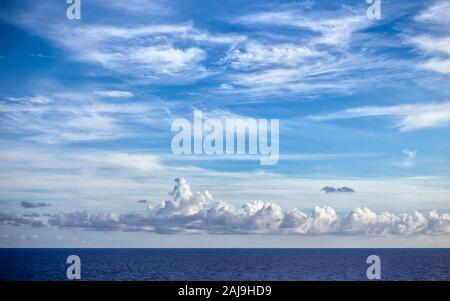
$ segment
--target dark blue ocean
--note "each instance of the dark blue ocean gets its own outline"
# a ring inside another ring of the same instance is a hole
[[[366,280],[367,256],[374,254],[381,258],[381,280],[450,280],[450,249],[0,249],[0,280],[66,280],[66,258],[70,255],[78,255],[81,260],[81,280]]]

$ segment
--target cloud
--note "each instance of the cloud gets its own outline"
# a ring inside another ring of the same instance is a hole
[[[232,85],[228,84],[222,84],[219,86],[219,90],[223,90],[225,91],[232,90],[235,88]]]
[[[332,113],[310,116],[309,119],[319,121],[359,118],[364,117],[387,116],[395,116],[401,119],[395,126],[401,131],[405,132],[428,128],[448,126],[450,123],[450,102],[445,102],[441,103],[427,104],[421,103],[390,106],[372,106],[352,108]]]
[[[23,201],[19,204],[24,208],[37,208],[51,206],[51,204],[43,202],[36,203],[28,201]]]
[[[414,167],[415,163],[415,158],[417,154],[417,150],[404,149],[402,152],[402,153],[404,157],[402,160],[396,161],[395,161],[391,164],[398,167],[406,167],[404,168]]]
[[[31,217],[21,216],[23,217],[12,214],[8,214],[0,212],[0,224],[11,225],[15,226],[28,225],[34,227],[43,227],[44,225],[42,221],[33,216]]]
[[[65,10],[64,4],[35,2],[31,2],[19,11],[1,15],[2,20],[17,25],[34,34],[49,40],[55,46],[64,50],[70,59],[102,67],[109,72],[148,82],[179,80],[189,81],[209,75],[210,71],[204,62],[207,57],[207,52],[212,48],[214,53],[226,51],[231,45],[244,41],[246,37],[241,34],[225,34],[218,32],[213,32],[197,27],[189,20],[185,22],[178,22],[172,20],[180,20],[170,3],[158,0],[154,1],[134,0],[123,3],[113,3],[94,0],[90,6],[90,12],[100,17],[94,19],[86,18],[83,22],[76,24],[70,24],[53,12]]]
[[[105,152],[101,154],[83,155],[82,158],[96,163],[105,164],[109,166],[115,166],[128,168],[140,170],[145,171],[157,171],[163,169],[163,166],[158,156],[147,154],[121,153],[119,152]]]
[[[450,37],[441,38],[426,36],[418,36],[411,39],[411,42],[415,44],[420,48],[425,51],[432,53],[435,53],[450,54]]]
[[[450,2],[443,0],[445,1],[437,1],[419,14],[415,18],[416,21],[428,23],[444,25],[445,24],[450,24],[450,20],[448,16],[450,15]]]
[[[417,154],[417,150],[414,150],[404,149],[402,152],[406,157],[408,160],[412,160],[416,155]]]
[[[33,96],[13,97],[5,97],[5,99],[14,103],[26,105],[27,104],[39,105],[43,105],[52,103],[52,101],[49,97],[40,95],[35,95],[37,96]]]
[[[133,93],[128,91],[121,91],[115,90],[112,90],[108,91],[95,91],[95,95],[96,94],[103,97],[118,98],[122,98],[133,97]]]
[[[450,22],[448,17],[450,14],[450,3],[447,1],[437,1],[414,17],[415,20],[423,24],[427,25],[425,34],[422,32],[414,36],[408,36],[408,42],[413,44],[424,54],[426,59],[417,65],[420,68],[443,74],[450,74],[450,35],[449,26]]]
[[[322,188],[321,191],[323,191],[328,194],[329,193],[350,193],[355,192],[352,188],[346,187],[339,187],[337,188],[329,186],[326,186]]]
[[[147,101],[134,101],[133,103],[117,102],[112,103],[102,99],[106,96],[111,97],[127,97],[131,92],[113,90],[94,93],[88,92],[74,92],[62,91],[45,94],[19,97],[5,97],[0,103],[0,116],[2,120],[0,127],[3,131],[17,135],[24,139],[52,144],[76,141],[79,142],[97,140],[112,140],[132,135],[133,129],[152,124],[161,126],[161,120],[168,114],[164,104],[159,101],[151,103]],[[152,118],[158,115],[158,119]]]
[[[275,65],[282,66],[296,66],[301,63],[305,63],[312,58],[326,55],[327,54],[307,47],[303,47],[299,45],[291,44],[270,44],[268,45],[253,41],[244,44],[242,48],[234,48],[224,60],[230,62],[231,68],[248,70]]]
[[[197,64],[205,58],[205,51],[197,47],[183,48],[177,48],[170,45],[156,45],[158,46],[141,47],[113,50],[109,52],[93,51],[86,54],[85,60],[98,62],[104,67],[109,69],[118,70],[125,68],[131,68],[135,73],[152,71],[146,75],[157,74],[175,75],[184,71],[200,68]]]
[[[313,235],[320,234],[343,235],[450,235],[450,214],[442,214],[432,211],[427,215],[417,212],[413,214],[401,214],[397,215],[385,212],[377,213],[367,208],[357,208],[340,217],[333,208],[325,206],[321,207],[315,207],[312,214],[307,214],[295,208],[285,211],[278,205],[270,202],[258,201],[245,204],[238,208],[226,202],[214,202],[211,194],[207,191],[193,193],[188,183],[182,178],[178,178],[171,193],[172,199],[163,201],[142,211],[124,213],[104,212],[93,214],[89,214],[85,211],[55,214],[48,219],[49,225],[67,228],[81,228],[95,230],[126,231],[140,231],[162,233],[202,233],[225,234],[296,234]]]
[[[348,43],[352,33],[367,26],[368,22],[364,14],[350,14],[343,12],[334,12],[332,14],[325,12],[312,14],[314,15],[310,17],[306,17],[303,11],[295,10],[286,10],[282,11],[276,11],[262,12],[241,16],[235,19],[235,22],[244,24],[253,25],[280,26],[295,27],[308,30],[315,34],[314,42],[318,44],[326,44],[338,46],[344,46]],[[341,15],[338,17],[335,15]]]
[[[97,65],[114,72],[136,78],[154,81],[159,79],[182,78],[191,80],[205,76],[209,71],[201,64],[207,57],[207,49],[211,47],[225,47],[243,41],[247,37],[240,35],[213,33],[194,27],[191,23],[177,24],[156,24],[148,25],[148,22],[142,23],[137,22],[132,25],[121,22],[112,24],[93,24],[85,23],[78,26],[69,26],[63,23],[54,24],[50,27],[36,19],[36,14],[29,14],[25,20],[18,18],[13,21],[47,39],[68,52],[71,59]]]
[[[419,66],[419,67],[443,74],[450,74],[450,59],[431,59],[420,65]]]
[[[36,213],[31,213],[29,214],[23,214],[23,217],[32,217],[30,218],[36,217],[40,217],[40,214]]]
[[[228,68],[225,77],[234,88],[231,92],[223,89],[221,93],[234,94],[243,94],[256,98],[274,94],[288,94],[339,93],[346,94],[367,86],[368,80],[378,84],[387,79],[385,70],[387,66],[400,72],[404,67],[399,59],[391,59],[387,56],[361,49],[360,44],[366,44],[368,40],[373,40],[373,33],[364,30],[373,25],[365,16],[365,10],[358,6],[353,10],[344,8],[331,11],[317,9],[311,10],[307,7],[295,6],[271,5],[268,9],[236,17],[230,22],[249,27],[254,33],[264,32],[264,34],[249,35],[248,39],[232,48],[221,62]]]
[[[32,235],[21,235],[18,237],[22,240],[35,240],[39,238],[39,236],[35,234],[30,234]]]

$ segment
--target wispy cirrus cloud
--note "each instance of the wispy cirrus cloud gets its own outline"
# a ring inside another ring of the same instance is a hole
[[[314,115],[308,118],[315,121],[321,121],[358,118],[365,117],[388,116],[394,116],[401,120],[394,126],[403,132],[412,131],[422,129],[447,126],[450,125],[450,102],[444,102],[442,103],[423,103],[409,104],[390,106],[371,106],[352,108],[331,113]]]
[[[318,11],[310,12],[310,16],[306,17],[301,10],[281,10],[277,11],[268,11],[250,14],[237,17],[233,22],[250,25],[281,26],[299,28],[308,31],[305,35],[313,38],[306,41],[310,44],[322,44],[340,46],[344,47],[348,45],[354,32],[370,24],[364,14],[356,13],[349,11],[334,12]],[[299,35],[300,40],[305,34],[304,32],[303,35]]]
[[[450,2],[443,0],[435,1],[432,5],[428,7],[417,15],[415,16],[415,20],[422,22],[425,22],[435,24],[450,24],[450,20],[448,17],[450,10]]]
[[[229,73],[223,78],[232,89],[220,89],[225,94],[242,94],[260,97],[276,94],[296,94],[332,93],[345,94],[366,87],[368,82],[380,82],[388,80],[384,71],[387,66],[400,70],[407,68],[403,61],[385,55],[377,54],[360,47],[361,42],[375,35],[366,31],[373,25],[365,16],[365,10],[358,6],[353,9],[343,8],[331,12],[320,9],[308,10],[310,7],[290,7],[273,5],[265,10],[250,13],[233,18],[231,22],[252,30],[263,31],[264,35],[249,35],[247,40],[233,47],[221,62],[227,64]]]
[[[131,135],[133,131],[131,125],[138,126],[151,125],[152,116],[166,116],[168,111],[157,99],[155,103],[149,103],[145,101],[136,101],[124,103],[110,103],[102,98],[133,97],[132,92],[111,90],[112,91],[80,92],[73,93],[61,91],[47,94],[18,97],[5,97],[0,100],[0,116],[2,116],[0,127],[5,132],[18,134],[24,139],[53,144],[57,143],[108,140],[112,140]]]
[[[66,9],[60,4],[38,3],[31,3],[22,10],[9,14],[1,14],[2,19],[19,26],[50,41],[58,47],[64,49],[72,60],[89,63],[120,75],[150,81],[175,78],[180,79],[191,80],[207,76],[210,72],[204,62],[208,57],[207,50],[212,47],[225,47],[247,39],[241,34],[224,33],[211,33],[207,30],[197,28],[191,21],[183,22],[172,22],[160,18],[169,11],[170,3],[134,0],[126,4],[103,3],[99,1],[92,2],[92,10],[105,8],[114,10],[114,15],[122,13],[130,13],[135,15],[130,23],[130,18],[111,18],[111,12],[103,14],[96,22],[84,20],[79,24],[70,24],[57,16],[53,16],[50,12],[61,9]],[[157,10],[142,15],[142,10],[153,7]],[[148,21],[148,16],[154,14],[160,16]],[[156,12],[166,8],[166,12],[161,14]],[[42,22],[44,15],[46,20]]]
[[[415,20],[420,23],[425,25],[425,33],[422,32],[408,35],[407,41],[416,46],[425,56],[425,61],[418,64],[418,67],[427,70],[443,74],[450,74],[450,33],[449,26],[450,22],[448,17],[450,14],[450,3],[447,1],[437,1],[415,16]]]
[[[107,90],[105,91],[96,91],[94,92],[95,94],[103,97],[118,98],[124,98],[133,97],[133,93],[129,91],[111,90]]]

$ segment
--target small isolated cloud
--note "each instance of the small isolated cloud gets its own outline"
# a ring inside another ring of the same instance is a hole
[[[404,158],[401,160],[393,162],[393,165],[399,167],[413,167],[415,164],[415,158],[417,154],[417,150],[404,149],[402,152]]]
[[[404,155],[405,155],[407,159],[411,160],[412,159],[416,156],[417,152],[417,150],[413,150],[405,149],[402,151]]]
[[[53,58],[53,56],[45,55],[38,53],[36,54],[30,54],[31,57],[44,58]]]
[[[27,201],[23,201],[19,204],[24,208],[35,208],[51,206],[51,204],[43,202],[34,203],[34,202]]]
[[[234,88],[232,85],[228,84],[221,84],[219,87],[220,90],[233,90]]]
[[[322,188],[321,191],[323,191],[328,194],[329,193],[351,193],[356,191],[351,188],[347,187],[339,187],[337,188],[329,186],[326,186]]]
[[[128,91],[110,90],[108,91],[95,91],[95,94],[102,97],[119,98],[124,98],[133,97],[133,93]]]
[[[446,235],[450,234],[450,215],[446,213],[440,214],[433,210],[426,215],[419,212],[412,214],[394,214],[386,212],[377,213],[367,208],[357,208],[340,217],[333,208],[327,206],[321,207],[315,207],[311,214],[307,214],[296,208],[286,211],[276,204],[271,202],[257,201],[245,204],[240,207],[236,207],[226,202],[214,202],[212,195],[207,191],[193,193],[188,183],[183,178],[177,178],[173,189],[170,193],[172,199],[163,201],[153,206],[149,205],[146,210],[125,213],[105,212],[93,214],[83,211],[55,214],[48,219],[49,225],[67,228],[80,228],[105,231],[139,231],[169,234],[174,233],[246,234],[295,234],[310,235],[314,234],[349,235]]]

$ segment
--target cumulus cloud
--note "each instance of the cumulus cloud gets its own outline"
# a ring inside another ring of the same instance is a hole
[[[296,208],[285,211],[278,205],[270,202],[256,201],[237,207],[225,202],[214,202],[212,195],[208,191],[192,193],[190,185],[184,179],[180,178],[175,180],[174,188],[170,193],[172,199],[163,201],[153,206],[149,205],[146,210],[124,213],[105,212],[96,214],[90,214],[84,211],[58,214],[52,216],[48,219],[48,223],[53,226],[98,230],[125,231],[141,231],[161,233],[201,233],[224,234],[297,234],[312,235],[321,234],[344,235],[413,235],[424,234],[435,235],[450,234],[450,215],[446,213],[442,214],[432,211],[426,215],[419,212],[408,214],[377,213],[367,208],[357,208],[340,217],[333,208],[327,206],[315,207],[311,214],[307,214]]]
[[[19,204],[24,208],[35,208],[51,206],[51,204],[43,202],[38,202],[38,203],[27,201],[23,201]]]
[[[40,220],[33,216],[18,216],[13,214],[9,214],[3,213],[0,212],[0,224],[10,225],[17,226],[25,225],[29,225],[33,227],[43,227],[44,223]]]

